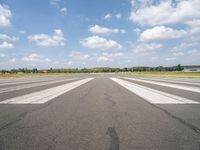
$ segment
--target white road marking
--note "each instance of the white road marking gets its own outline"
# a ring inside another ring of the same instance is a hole
[[[35,87],[46,85],[57,83],[68,81],[80,79],[81,78],[70,78],[72,79],[67,79],[55,81],[45,82],[41,82],[37,83],[39,82],[35,83],[22,85],[13,86],[13,87],[0,88],[0,93],[11,92],[13,91],[25,89]]]
[[[200,104],[200,103],[195,101],[178,96],[163,92],[153,89],[149,88],[136,84],[123,80],[115,78],[111,78],[111,79],[119,84],[137,95],[141,97],[147,101],[154,104]]]
[[[86,79],[85,79],[77,81],[70,83],[69,83],[59,86],[51,88],[36,92],[21,96],[12,98],[10,99],[5,100],[1,102],[0,103],[1,104],[42,104],[47,102],[69,91],[75,88],[92,80],[94,78],[88,78]]]
[[[183,81],[175,80],[170,79],[172,80],[166,79],[153,78],[149,78],[139,77],[140,79],[154,81],[159,82],[163,82],[161,81],[166,82],[178,84],[187,84],[193,86],[193,85],[196,86],[194,85],[200,86],[200,83],[196,82],[197,83],[191,82]]]
[[[167,83],[155,81],[150,81],[139,79],[132,78],[126,77],[122,77],[125,79],[136,81],[147,83],[158,85],[169,87],[174,88],[185,90],[189,91],[196,92],[200,93],[200,88],[199,87],[195,87],[183,85],[180,85],[171,83]]]
[[[16,79],[12,81],[6,82],[7,81],[3,82],[0,82],[0,86],[10,85],[25,84],[33,83],[42,82],[54,81],[58,79],[46,78],[44,79],[28,79],[24,80]],[[60,80],[65,78],[58,78]]]

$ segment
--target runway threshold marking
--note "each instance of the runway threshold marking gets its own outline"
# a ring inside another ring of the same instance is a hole
[[[0,104],[42,104],[47,102],[67,92],[84,84],[94,79],[95,78],[86,78],[88,79],[84,79],[76,81],[59,86],[47,89],[41,91],[35,92],[28,94],[17,97],[16,97],[2,101]]]
[[[139,79],[153,81],[158,82],[162,82],[166,83],[167,82],[173,84],[187,84],[189,86],[196,86],[194,85],[200,86],[200,83],[196,82],[197,83],[193,82],[190,82],[186,80],[187,81],[183,81],[172,79],[167,79],[161,78],[163,79],[159,78],[149,78],[139,77]]]
[[[77,80],[81,78],[70,78],[72,79],[68,79],[56,80],[55,82],[55,80],[47,82],[41,82],[33,83],[22,85],[13,86],[13,87],[0,88],[0,94],[2,93],[15,91],[29,88],[41,86],[46,85],[57,83],[68,81]]]
[[[157,81],[150,81],[139,79],[131,78],[127,77],[123,77],[123,79],[126,79],[136,81],[147,83],[158,85],[169,87],[174,88],[185,90],[189,91],[196,92],[200,93],[200,88],[199,87],[195,87],[189,86],[181,85],[170,83],[165,83]]]
[[[16,79],[12,81],[10,80],[11,81],[6,81],[4,82],[0,81],[0,86],[10,85],[25,84],[33,83],[42,82],[46,82],[56,80],[51,78],[51,79],[46,78],[48,79],[31,79],[27,80],[29,79],[23,80],[19,80],[21,79],[16,80]]]
[[[178,96],[163,92],[153,89],[130,82],[121,79],[115,78],[109,78],[114,81],[120,85],[124,87],[130,91],[141,97],[147,101],[154,104],[200,104],[199,102],[188,99]]]

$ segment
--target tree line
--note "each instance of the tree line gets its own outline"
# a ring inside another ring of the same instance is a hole
[[[0,73],[3,74],[11,74],[28,73],[102,73],[100,72],[105,73],[124,72],[138,72],[159,71],[161,72],[166,71],[181,71],[185,68],[179,64],[177,66],[165,67],[161,66],[155,67],[148,67],[142,66],[134,67],[116,68],[106,67],[88,68],[84,68],[78,69],[80,68],[62,69],[52,69],[54,68],[46,69],[40,69],[40,70],[36,68],[31,69],[23,68],[7,70],[0,70]]]

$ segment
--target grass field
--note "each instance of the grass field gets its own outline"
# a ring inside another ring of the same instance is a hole
[[[137,76],[145,76],[160,77],[169,77],[184,78],[200,78],[200,72],[130,72],[126,74]]]
[[[126,74],[136,76],[144,76],[161,77],[168,77],[185,78],[200,78],[200,72],[127,72],[129,73],[124,73]],[[88,73],[36,73],[34,74],[0,74],[0,78],[26,78],[41,77],[58,76],[71,76],[84,75]]]

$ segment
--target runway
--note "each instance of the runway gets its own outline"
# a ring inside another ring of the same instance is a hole
[[[200,150],[200,79],[194,79],[146,77],[131,76],[116,74],[93,74],[88,75],[65,77],[57,77],[22,79],[0,79],[0,149],[3,150],[99,150]]]

